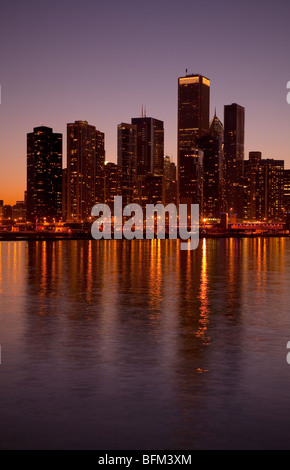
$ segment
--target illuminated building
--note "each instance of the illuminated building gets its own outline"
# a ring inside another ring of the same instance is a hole
[[[288,169],[286,170],[284,170],[284,205],[285,213],[290,213],[290,170]]]
[[[283,221],[284,217],[284,161],[272,159],[265,159],[260,162],[258,170],[257,193],[257,220],[272,222],[278,222]]]
[[[243,219],[244,211],[244,149],[245,127],[245,109],[241,106],[237,104],[234,104],[225,106],[224,111],[224,152],[225,174],[225,187],[226,209],[232,215],[236,215],[238,219]]]
[[[70,222],[83,222],[90,219],[93,206],[98,202],[103,202],[103,183],[104,151],[104,134],[97,131],[95,126],[89,125],[87,121],[77,121],[67,125],[67,220]]]
[[[136,194],[137,159],[137,126],[133,124],[122,123],[118,125],[118,164],[122,169],[122,188],[123,204],[126,205],[134,202]]]
[[[105,137],[104,133],[97,130],[96,133],[96,203],[104,203],[104,177],[105,155]]]
[[[42,126],[34,129],[35,130],[27,135],[27,220],[32,222],[46,218],[49,220],[56,219],[60,219],[62,215],[62,135],[57,133],[53,133],[53,129]]]
[[[163,173],[164,141],[164,123],[161,121],[154,118],[144,117],[132,119],[132,124],[137,126],[137,175],[145,175],[150,173],[155,176],[161,176]]]
[[[202,205],[201,194],[200,156],[198,156],[197,149],[198,139],[208,133],[209,129],[210,86],[210,80],[203,76],[199,75],[189,75],[178,78],[178,183],[179,203],[194,201]]]
[[[245,161],[245,199],[246,197],[245,211],[246,219],[251,221],[272,222],[280,222],[284,220],[284,215],[287,210],[284,206],[284,186],[285,178],[284,161],[272,159],[262,159],[262,152],[250,152],[249,156],[249,160]]]

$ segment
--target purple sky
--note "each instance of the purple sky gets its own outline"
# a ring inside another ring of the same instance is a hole
[[[290,4],[283,0],[206,1],[184,0],[103,0],[69,0],[30,0],[9,2],[5,0],[0,5],[0,81],[2,92],[2,102],[0,106],[0,198],[9,203],[22,199],[26,184],[26,133],[42,124],[64,134],[64,164],[66,160],[66,123],[85,119],[106,134],[106,160],[116,162],[117,146],[117,125],[122,121],[127,122],[140,115],[142,103],[147,106],[147,116],[163,120],[165,124],[165,152],[176,162],[177,102],[177,79],[188,69],[190,73],[200,73],[211,79],[211,115],[216,107],[218,115],[223,122],[223,105],[236,102],[246,108],[246,159],[250,150],[261,150],[264,157],[284,159],[290,169],[290,107],[286,101],[286,86],[290,78],[289,46],[290,42]]]

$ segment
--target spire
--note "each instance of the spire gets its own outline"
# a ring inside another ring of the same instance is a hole
[[[210,123],[210,134],[212,135],[221,136],[223,133],[223,126],[219,118],[217,117],[216,108],[215,109],[215,113],[214,117]]]

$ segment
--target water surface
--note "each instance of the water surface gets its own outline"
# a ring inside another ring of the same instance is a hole
[[[145,449],[149,450],[172,449],[290,449],[290,367],[286,361],[286,346],[290,338],[290,239],[239,239],[203,240],[196,251],[182,252],[178,241],[98,241],[0,242],[0,341],[2,353],[0,371],[0,449]]]

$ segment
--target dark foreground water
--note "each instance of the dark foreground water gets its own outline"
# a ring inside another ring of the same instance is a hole
[[[0,380],[0,449],[138,449],[142,450],[247,449],[290,449],[290,366],[286,363],[287,344],[290,339],[290,239],[255,239],[225,240],[202,240],[198,251],[182,253],[178,241],[106,241],[0,242],[0,335],[1,353]]]

